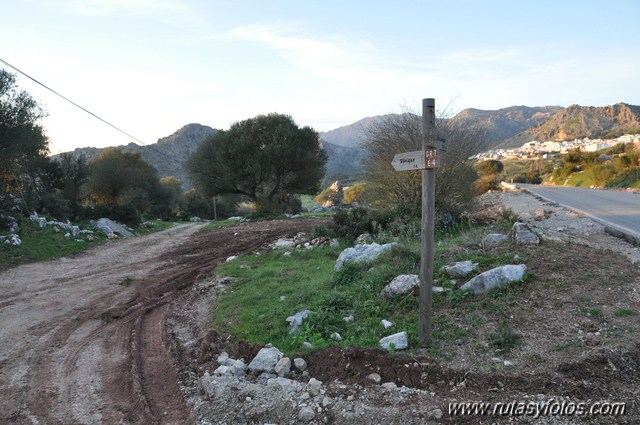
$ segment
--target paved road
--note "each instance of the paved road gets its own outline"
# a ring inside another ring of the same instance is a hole
[[[640,194],[627,192],[558,186],[543,186],[524,184],[517,185],[535,194],[557,203],[565,207],[585,213],[603,224],[628,235],[635,243],[640,243]]]

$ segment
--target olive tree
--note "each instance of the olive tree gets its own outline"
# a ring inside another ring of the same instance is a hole
[[[187,161],[187,169],[193,182],[200,191],[208,196],[231,194],[244,195],[253,202],[255,210],[269,212],[285,211],[291,207],[294,194],[314,194],[318,192],[320,181],[324,175],[327,156],[320,146],[318,132],[309,127],[299,127],[290,116],[273,113],[266,115],[262,115],[235,123],[227,130],[219,131],[205,140]]]
[[[42,162],[48,152],[48,140],[42,127],[38,122],[46,115],[30,94],[18,88],[15,75],[0,68],[0,196],[13,192],[21,192],[27,185],[31,185],[35,182],[35,178],[30,178],[30,170],[35,167],[39,169]]]

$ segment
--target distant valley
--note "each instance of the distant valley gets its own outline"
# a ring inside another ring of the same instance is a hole
[[[615,137],[625,134],[640,133],[640,106],[619,103],[611,106],[596,107],[573,105],[567,108],[556,106],[530,107],[526,106],[513,106],[497,110],[465,109],[450,119],[466,126],[480,126],[485,132],[484,142],[487,148],[499,148],[518,147],[529,141],[566,140],[588,137]],[[191,186],[184,164],[189,155],[208,137],[214,134],[217,130],[208,126],[193,123],[186,125],[170,135],[160,139],[154,144],[143,146],[132,144],[117,147],[124,151],[138,151],[144,160],[151,164],[157,169],[160,176],[177,176],[184,184],[184,189]],[[378,120],[386,118],[384,115],[364,118],[352,124],[329,131],[320,133],[320,142],[328,155],[327,176],[342,176],[362,173],[365,153],[361,146],[365,142],[367,130]],[[77,148],[70,153],[75,156],[83,155],[89,160],[97,156],[107,148]]]

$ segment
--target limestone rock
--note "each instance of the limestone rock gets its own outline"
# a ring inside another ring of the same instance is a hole
[[[344,263],[349,261],[356,262],[374,261],[377,258],[383,253],[391,249],[397,243],[391,243],[380,245],[376,243],[370,244],[363,244],[350,248],[348,248],[341,252],[336,262],[335,271],[339,271]]]
[[[495,268],[482,273],[476,276],[463,285],[461,289],[471,290],[475,295],[483,294],[490,290],[501,286],[507,283],[518,281],[523,279],[526,272],[526,265],[522,264],[517,265],[507,265]]]
[[[305,360],[301,358],[295,358],[293,363],[297,370],[304,371],[307,369],[307,364]]]
[[[379,341],[379,345],[386,350],[400,350],[408,348],[408,337],[406,332],[401,332],[383,338]]]
[[[288,357],[284,357],[279,360],[275,366],[274,370],[276,374],[280,377],[284,377],[285,376],[290,372],[291,368],[291,361]]]
[[[250,363],[248,366],[249,369],[256,372],[275,373],[275,368],[280,359],[284,358],[284,354],[274,347],[265,347],[260,350],[256,356]]]
[[[290,333],[294,333],[298,331],[299,328],[302,324],[304,319],[314,312],[309,310],[308,310],[304,310],[299,312],[292,316],[286,317],[286,321],[289,325]]]
[[[388,285],[383,288],[381,295],[387,298],[392,298],[396,296],[407,294],[420,287],[420,281],[418,275],[399,275],[391,281]]]
[[[451,277],[455,278],[464,277],[468,275],[474,271],[478,269],[478,263],[474,263],[471,261],[461,261],[450,265],[445,265],[444,268],[447,274]]]
[[[306,407],[302,407],[298,413],[298,419],[303,422],[309,422],[315,418],[315,413],[314,409],[308,406],[304,406]]]
[[[520,222],[516,222],[513,226],[511,231],[510,236],[511,241],[515,243],[520,245],[524,245],[539,244],[540,240],[538,236],[524,223]]]
[[[322,386],[322,382],[314,378],[312,378],[308,381],[307,385],[307,389],[310,394],[314,396],[320,395]]]
[[[94,226],[99,230],[108,236],[116,234],[121,236],[128,237],[134,236],[126,227],[118,223],[107,218],[101,218],[96,221]]]

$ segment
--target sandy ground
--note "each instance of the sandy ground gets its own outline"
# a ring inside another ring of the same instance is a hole
[[[292,225],[284,221],[248,223],[243,226],[219,229],[210,233],[196,233],[201,226],[193,224],[181,225],[159,233],[118,241],[72,257],[14,268],[0,274],[0,424],[42,424],[191,423],[195,421],[182,395],[167,330],[167,311],[171,302],[201,277],[210,274],[214,267],[229,256],[252,251],[280,236],[298,228],[310,232],[315,221],[301,220]]]

